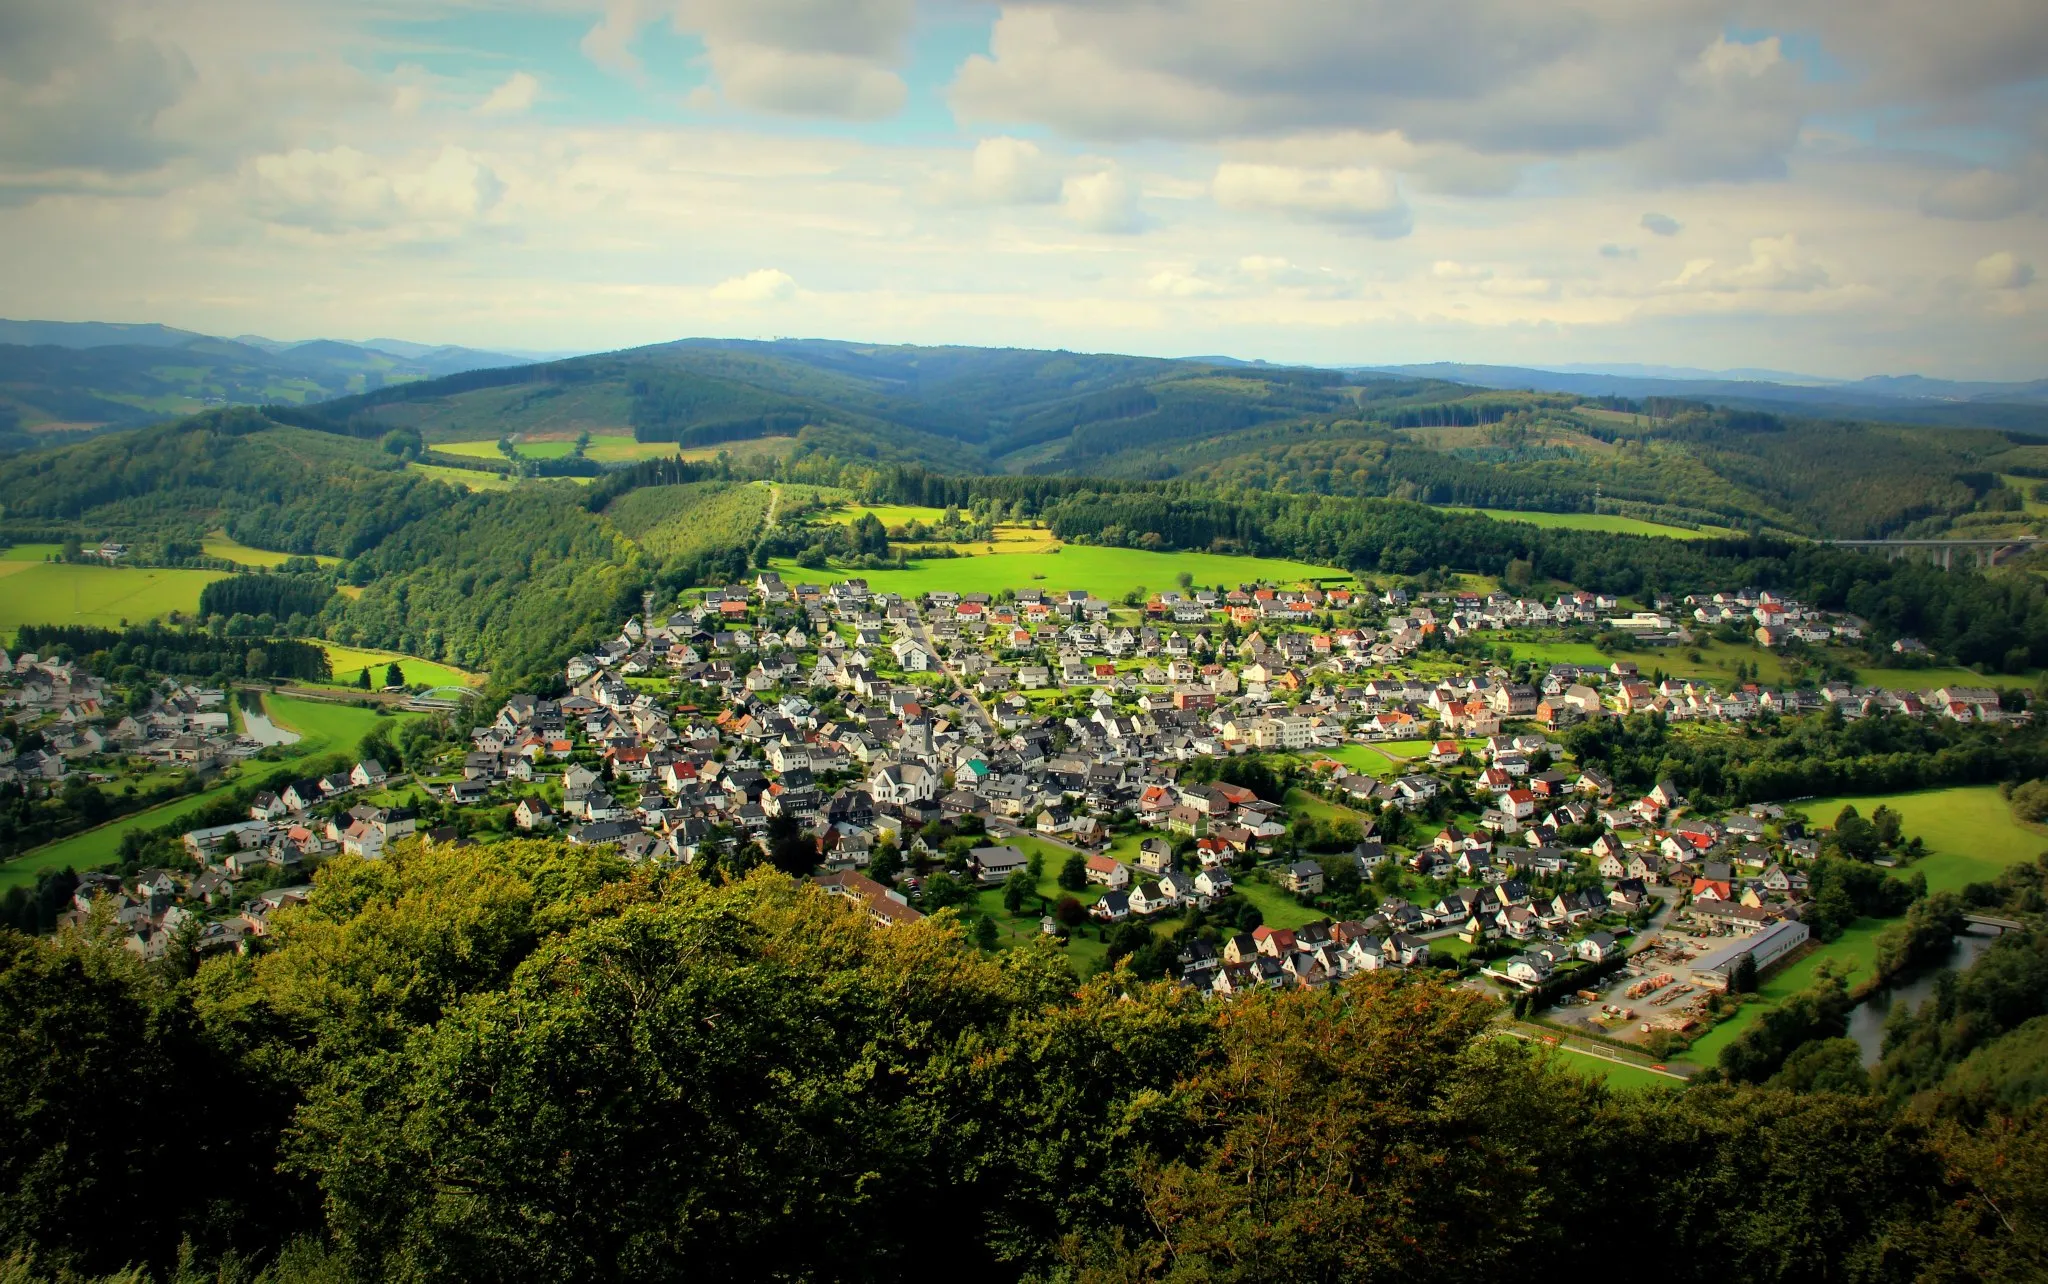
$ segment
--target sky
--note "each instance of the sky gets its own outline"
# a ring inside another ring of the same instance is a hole
[[[1623,363],[1997,379],[2048,377],[2048,4],[2021,0],[1042,0],[0,0],[0,314],[23,319],[153,321],[211,333],[420,341],[545,351],[595,351],[692,336],[809,337],[1255,358],[1332,365],[1449,361],[1531,365]]]

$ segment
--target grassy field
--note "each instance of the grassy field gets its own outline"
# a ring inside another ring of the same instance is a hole
[[[1708,639],[1691,648],[1666,648],[1610,653],[1591,643],[1569,642],[1530,642],[1517,640],[1508,642],[1517,660],[1527,659],[1541,665],[1565,664],[1607,667],[1619,659],[1634,662],[1646,676],[1659,669],[1675,678],[1696,678],[1724,685],[1732,683],[1737,662],[1756,667],[1761,683],[1782,682],[1786,673],[1780,656],[1751,645],[1732,646]],[[1696,650],[1702,658],[1696,663],[1688,655]]]
[[[1845,804],[1853,804],[1866,818],[1881,804],[1901,814],[1904,834],[1923,839],[1930,853],[1906,869],[1924,874],[1930,891],[1955,891],[1970,883],[1995,879],[2010,864],[2033,860],[2048,849],[2048,833],[2021,825],[1995,786],[1974,786],[1867,797],[1818,799],[1795,803],[1818,824],[1829,825]]]
[[[1807,956],[1765,978],[1757,992],[1762,1001],[1747,1003],[1735,1016],[1710,1029],[1683,1055],[1682,1060],[1706,1067],[1716,1064],[1721,1048],[1738,1038],[1768,1007],[1813,986],[1818,970],[1825,965],[1844,976],[1851,988],[1873,968],[1877,937],[1890,924],[1888,920],[1859,919],[1835,941],[1820,946]]]
[[[586,449],[586,457],[597,462],[633,462],[676,454],[675,444],[667,442],[639,442],[630,435],[593,434]],[[563,459],[573,454],[574,436],[551,435],[539,438],[525,437],[515,444],[515,450],[521,457],[538,460]],[[439,443],[432,448],[446,453],[481,459],[501,458],[496,439]]]
[[[904,571],[814,570],[780,560],[774,564],[787,583],[831,583],[856,576],[866,578],[873,590],[912,595],[934,590],[995,593],[1005,588],[1081,589],[1113,602],[1138,589],[1155,591],[1173,588],[1182,572],[1190,573],[1198,585],[1235,584],[1259,580],[1285,585],[1313,578],[1349,580],[1346,572],[1292,561],[1210,554],[1156,553],[1137,550],[1070,545],[1057,552],[999,554],[917,562]]]
[[[264,568],[281,565],[295,555],[271,550],[258,549],[235,541],[223,531],[216,531],[207,535],[202,543],[202,551],[206,556],[225,559],[247,567]],[[324,567],[339,565],[340,558],[315,554],[315,562]]]
[[[322,641],[321,646],[328,656],[336,684],[352,685],[357,674],[366,666],[370,667],[372,684],[377,687],[384,686],[385,670],[393,660],[399,661],[407,686],[474,686],[482,684],[481,676],[439,663],[391,652],[350,647]]]
[[[1523,523],[1546,528],[1570,529],[1693,540],[1705,539],[1730,533],[1724,530],[1710,528],[1692,529],[1610,514],[1560,513],[1452,507],[1448,511],[1480,514],[1497,521]]]
[[[31,563],[42,562],[59,554],[62,550],[62,546],[57,544],[17,544],[6,549],[4,553],[0,553],[0,561],[11,563]]]
[[[515,479],[494,473],[424,464],[415,462],[407,465],[409,469],[450,485],[476,491],[498,491],[512,489],[518,484]]]
[[[1587,1077],[1602,1079],[1613,1089],[1676,1089],[1684,1086],[1679,1080],[1636,1066],[1624,1064],[1566,1047],[1559,1047],[1554,1050],[1563,1065]]]
[[[109,567],[59,563],[9,562],[20,569],[6,573],[7,592],[0,596],[0,636],[11,635],[22,624],[79,624],[118,628],[125,622],[136,624],[174,611],[197,612],[201,590],[207,584],[227,576],[219,571]]]
[[[260,777],[323,754],[351,749],[375,726],[386,720],[373,712],[348,705],[333,705],[269,695],[264,702],[271,717],[279,726],[299,732],[303,737],[279,762],[255,761],[233,771],[222,783],[205,792],[160,805],[38,849],[0,865],[0,893],[11,887],[30,885],[42,870],[69,868],[83,870],[115,863],[122,838],[130,831],[156,828],[192,814],[240,786],[240,772]],[[407,714],[388,721],[401,721]]]
[[[780,459],[788,457],[795,449],[798,441],[793,437],[765,437],[682,449],[677,453],[684,461],[703,462],[716,459],[720,454],[727,454],[734,462],[750,459]]]
[[[837,511],[823,516],[821,520],[829,523],[850,524],[867,514],[872,514],[887,527],[893,528],[917,521],[934,526],[942,520],[945,510],[934,507],[877,504],[873,505],[850,504]]]
[[[1308,756],[1312,759],[1327,758],[1341,763],[1355,771],[1382,777],[1390,777],[1399,773],[1401,766],[1387,753],[1377,746],[1357,744],[1345,744],[1334,749],[1318,751]]]

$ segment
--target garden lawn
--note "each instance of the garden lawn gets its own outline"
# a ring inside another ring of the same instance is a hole
[[[482,677],[444,664],[390,652],[349,647],[322,641],[320,646],[328,654],[335,685],[354,686],[356,677],[366,666],[370,668],[373,687],[381,688],[384,684],[385,670],[392,661],[399,661],[406,685],[434,687],[474,686],[481,685]]]
[[[1687,528],[1609,514],[1532,512],[1493,509],[1451,508],[1450,511],[1479,514],[1500,522],[1518,522],[1546,528],[1558,528],[1692,540],[1706,539],[1734,533],[1718,528]]]
[[[1290,815],[1328,822],[1350,821],[1362,822],[1364,818],[1361,813],[1348,807],[1329,802],[1298,788],[1288,791],[1283,803]]]
[[[1829,826],[1844,805],[1853,804],[1866,819],[1880,804],[1900,813],[1905,836],[1922,838],[1930,853],[1899,872],[1917,872],[1925,876],[1929,891],[1958,891],[1969,883],[1993,880],[2011,864],[2033,860],[2048,849],[2048,833],[2019,823],[1995,786],[1965,786],[1892,795],[1811,800],[1794,803],[1816,823]]]
[[[1826,963],[1853,988],[1859,978],[1869,975],[1874,965],[1877,938],[1893,920],[1857,919],[1836,941],[1822,944],[1803,958],[1767,976],[1756,991],[1762,999],[1745,1004],[1735,1016],[1713,1027],[1678,1058],[1700,1066],[1716,1066],[1721,1048],[1734,1041],[1772,1005],[1813,986],[1817,971]]]
[[[1248,875],[1233,882],[1236,893],[1257,906],[1262,914],[1264,923],[1275,928],[1291,930],[1328,917],[1320,911],[1300,905],[1290,893],[1276,884],[1253,880]]]
[[[324,754],[350,750],[380,722],[401,723],[408,715],[384,719],[374,712],[347,705],[333,705],[272,695],[265,697],[266,710],[277,725],[300,733],[303,738],[276,761],[253,760],[229,771],[220,784],[202,793],[163,804],[45,846],[0,865],[0,892],[15,886],[30,886],[41,871],[69,867],[81,871],[116,863],[121,840],[129,831],[156,828],[190,815],[241,786],[245,777],[262,777]]]
[[[1103,600],[1115,601],[1136,590],[1159,591],[1174,588],[1181,573],[1189,573],[1198,585],[1234,584],[1257,581],[1286,585],[1313,579],[1348,581],[1351,577],[1344,571],[1285,560],[1198,553],[1166,553],[1068,544],[1057,552],[981,555],[952,559],[930,559],[912,563],[912,569],[871,571],[804,568],[784,559],[773,564],[787,582],[828,584],[855,577],[866,578],[872,590],[912,596],[935,590],[996,593],[1003,589],[1084,590]]]
[[[33,563],[6,577],[6,593],[0,596],[0,636],[11,636],[21,624],[90,625],[111,628],[140,623],[176,610],[196,614],[203,586],[227,575],[218,571],[108,567],[60,563]]]

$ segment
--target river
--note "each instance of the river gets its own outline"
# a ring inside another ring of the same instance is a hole
[[[1885,1025],[1895,1004],[1904,1003],[1914,1010],[1934,994],[1937,974],[1943,967],[1957,971],[1965,970],[1986,950],[1997,935],[1996,929],[1973,927],[1955,940],[1949,957],[1941,967],[1929,968],[1904,985],[1876,991],[1849,1013],[1847,1036],[1858,1043],[1866,1067],[1874,1066],[1880,1060]]]
[[[300,742],[301,734],[277,726],[261,711],[243,710],[244,735],[263,745],[292,745]]]

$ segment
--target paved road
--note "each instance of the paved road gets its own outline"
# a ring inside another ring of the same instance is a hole
[[[996,724],[977,696],[952,669],[946,667],[942,661],[941,671],[959,695],[973,709],[980,720],[984,736],[991,740],[995,737]],[[936,658],[940,653],[927,625],[920,619],[914,630],[918,638]]]

